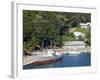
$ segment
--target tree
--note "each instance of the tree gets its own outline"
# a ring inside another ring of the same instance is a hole
[[[38,11],[24,10],[23,10],[23,38],[24,46],[24,50],[31,51],[31,49],[37,45],[39,45],[41,48],[41,44],[43,40],[47,38],[47,39],[52,40],[52,43],[59,46],[60,48],[62,44],[62,36],[66,34],[67,32],[68,34],[68,29],[72,27],[77,27],[79,24],[79,22],[83,22],[92,20],[90,18],[91,15],[90,14],[74,13],[57,12]]]
[[[80,35],[78,38],[79,41],[85,41],[85,37],[84,37]]]
[[[85,41],[87,45],[89,45],[90,47],[91,43],[91,30],[89,28],[89,30],[86,34],[86,41]]]

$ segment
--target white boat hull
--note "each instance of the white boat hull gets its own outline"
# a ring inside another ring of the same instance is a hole
[[[43,56],[37,56],[37,59],[32,63],[37,64],[45,64],[58,61],[62,59],[63,56],[61,55],[50,56],[46,55],[41,55]]]

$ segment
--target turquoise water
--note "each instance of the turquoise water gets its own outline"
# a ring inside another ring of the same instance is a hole
[[[46,64],[39,65],[33,64],[24,65],[23,68],[24,69],[31,69],[44,68],[56,68],[69,67],[76,67],[87,66],[91,66],[91,57],[90,53],[81,53],[83,54],[73,55],[66,55],[65,53],[62,59],[63,60],[61,60],[57,62]]]

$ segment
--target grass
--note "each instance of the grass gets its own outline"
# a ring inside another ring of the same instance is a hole
[[[87,34],[89,31],[89,29],[80,28],[76,28],[76,30],[74,31],[85,33],[83,34]]]
[[[74,33],[70,33],[63,35],[62,38],[63,41],[75,41],[76,40],[73,34]]]

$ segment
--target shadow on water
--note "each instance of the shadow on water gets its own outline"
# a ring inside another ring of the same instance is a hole
[[[54,68],[67,67],[76,67],[87,66],[91,66],[91,54],[89,53],[81,53],[83,54],[73,55],[67,55],[65,54],[62,60],[55,62],[47,64],[37,65],[39,64],[32,64],[34,63],[26,65],[25,66],[24,64],[23,69],[33,69],[46,68]]]

